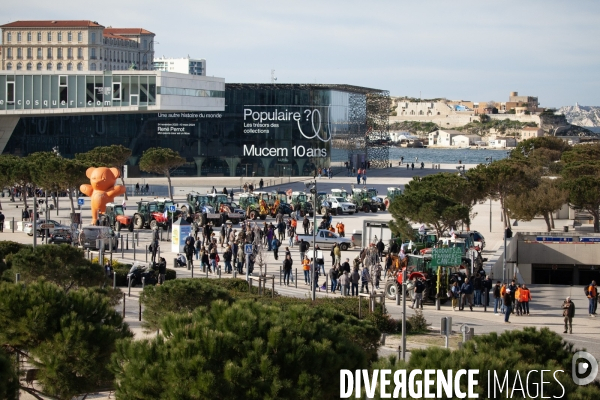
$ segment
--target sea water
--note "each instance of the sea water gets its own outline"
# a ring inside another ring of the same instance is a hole
[[[409,162],[439,163],[443,164],[448,163],[459,163],[459,161],[466,164],[476,164],[489,162],[486,158],[496,160],[506,158],[509,152],[508,150],[470,149],[445,149],[423,148],[405,148],[391,147],[389,150],[389,158],[390,162],[398,162],[402,156],[405,163]],[[347,150],[337,149],[332,149],[331,162],[343,162],[348,159]]]

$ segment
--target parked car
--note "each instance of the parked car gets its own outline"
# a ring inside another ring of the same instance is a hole
[[[63,243],[72,244],[73,239],[71,231],[68,229],[59,228],[55,228],[53,232],[49,235],[49,241],[47,242],[54,244],[59,244]]]
[[[356,207],[353,203],[345,201],[341,196],[328,196],[323,200],[322,204],[322,208],[326,209],[332,213],[332,215],[342,215],[343,213],[347,213],[351,215],[356,212]]]
[[[104,249],[107,250],[112,249],[113,251],[117,250],[118,244],[118,239],[113,229],[106,226],[87,226],[82,228],[78,235],[77,242],[83,249],[87,249],[98,250],[97,239],[104,239]]]
[[[52,225],[53,227],[48,229],[50,234],[56,229],[70,229],[70,227],[65,225],[60,224],[58,221],[48,219],[46,223],[46,219],[38,219],[36,222],[37,236],[42,235],[44,230],[46,230],[41,228],[46,224]],[[33,222],[26,222],[23,228],[23,232],[30,236],[33,236]]]
[[[341,237],[336,233],[332,232],[328,230],[319,230],[316,235],[316,242],[321,249],[325,249],[332,248],[336,242],[342,251],[349,249],[352,245],[350,238],[345,237]],[[313,235],[310,234],[306,235],[302,234],[298,234],[295,238],[296,243],[299,243],[301,238],[310,245],[313,245]]]

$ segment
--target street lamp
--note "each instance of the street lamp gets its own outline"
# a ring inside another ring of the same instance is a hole
[[[306,187],[312,195],[313,205],[313,261],[310,267],[311,281],[311,298],[314,302],[316,299],[316,288],[315,269],[317,260],[316,239],[317,226],[316,223],[316,214],[317,206],[316,202],[317,196],[317,180],[304,183]]]
[[[492,231],[492,199],[490,195],[490,205],[489,216],[490,234]],[[490,157],[486,157],[486,161],[488,161],[488,166],[492,164],[493,160],[493,158],[491,155]]]

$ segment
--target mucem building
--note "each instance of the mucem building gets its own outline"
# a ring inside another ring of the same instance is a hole
[[[347,85],[259,84],[224,84],[224,79],[155,71],[133,71],[80,72],[40,71],[0,71],[0,146],[3,154],[26,155],[58,146],[63,156],[70,157],[98,146],[121,144],[133,151],[126,170],[129,177],[144,176],[137,165],[144,150],[153,147],[169,147],[179,152],[188,162],[173,175],[190,176],[282,176],[312,175],[318,167],[328,167],[332,160],[332,146],[343,150],[341,161],[349,161],[356,167],[368,162],[372,168],[387,166],[388,156],[386,141],[388,133],[389,94],[384,91]]]

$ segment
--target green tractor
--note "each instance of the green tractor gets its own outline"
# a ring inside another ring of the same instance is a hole
[[[240,193],[239,206],[246,211],[246,218],[253,220],[259,218],[264,221],[270,213],[268,206],[265,200],[262,199],[254,194],[250,193]]]
[[[398,196],[402,195],[402,189],[398,187],[388,187],[387,190],[387,195],[383,201],[384,204],[387,210],[389,207],[394,198],[398,197]]]
[[[243,216],[235,211],[235,208],[230,201],[228,196],[225,194],[219,194],[213,193],[207,195],[209,203],[209,205],[213,207],[214,211],[221,214],[221,219],[222,223],[229,221],[235,225],[239,223]]]
[[[387,207],[386,206],[382,198],[378,197],[378,191],[374,188],[368,188],[367,191],[367,196],[372,199],[373,202],[378,204],[377,205],[379,210],[384,211],[385,211]]]
[[[185,203],[181,207],[181,211],[195,218],[200,220],[202,225],[211,222],[216,226],[221,226],[222,222],[221,214],[210,205],[210,199],[208,195],[195,192],[192,192],[187,195]]]
[[[310,195],[305,192],[292,192],[291,201],[292,207],[294,211],[300,211],[300,215],[303,216],[307,214],[311,217],[313,217],[314,213],[313,207],[310,201]]]
[[[371,195],[367,189],[354,188],[352,191],[352,201],[356,206],[356,211],[362,210],[364,212],[377,212],[380,207],[379,201],[377,201],[376,192],[374,197],[372,192]]]

